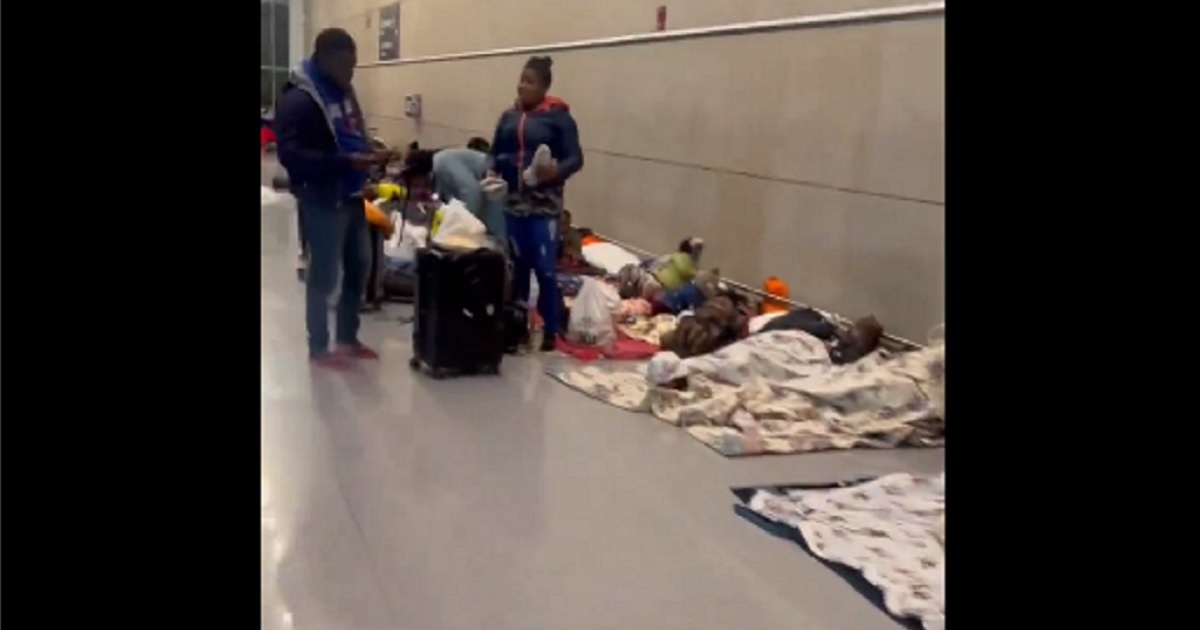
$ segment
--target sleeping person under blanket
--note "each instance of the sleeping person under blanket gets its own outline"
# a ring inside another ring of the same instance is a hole
[[[852,363],[860,359],[876,349],[880,344],[883,334],[883,327],[873,315],[857,320],[845,330],[837,330],[834,339],[828,342],[830,356],[833,363],[838,365]]]
[[[832,322],[819,312],[810,308],[797,308],[773,319],[764,325],[758,332],[762,333],[779,330],[800,330],[822,340],[828,348],[830,357],[833,363],[838,365],[856,362],[880,346],[884,331],[879,321],[873,316],[859,318],[847,327],[840,327]]]

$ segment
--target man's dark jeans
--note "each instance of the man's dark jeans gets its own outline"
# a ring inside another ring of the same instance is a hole
[[[337,306],[336,344],[358,344],[359,310],[368,263],[367,228],[362,200],[350,198],[343,201],[335,208],[319,205],[305,204],[302,215],[309,258],[306,280],[306,315],[310,356],[316,356],[329,351],[328,311],[330,295],[338,285],[338,272],[342,273],[340,293]]]
[[[304,208],[300,201],[297,198],[297,211],[298,235],[300,250],[300,257],[307,262],[308,255],[307,246],[305,239],[305,231]]]

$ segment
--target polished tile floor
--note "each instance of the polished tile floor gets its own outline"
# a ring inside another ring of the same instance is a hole
[[[296,234],[293,202],[288,197],[262,208],[262,629],[320,630],[723,630],[740,626],[757,630],[885,630],[899,627],[834,574],[792,544],[773,538],[733,514],[731,485],[834,480],[870,473],[942,470],[942,450],[858,452],[727,460],[671,426],[596,403],[543,376],[536,357],[505,360],[502,377],[438,382],[412,375],[408,368],[410,328],[397,320],[410,309],[400,304],[365,318],[362,339],[380,350],[383,360],[346,375],[311,371],[305,360],[302,289],[295,277]]]

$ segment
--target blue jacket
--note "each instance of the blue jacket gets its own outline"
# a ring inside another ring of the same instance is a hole
[[[288,175],[291,189],[301,203],[334,208],[347,198],[359,192],[366,178],[351,166],[348,154],[366,149],[365,123],[353,89],[342,92],[332,87],[321,77],[317,76],[310,62],[293,71],[276,106],[275,121],[278,156]],[[361,147],[357,142],[359,136],[363,143]]]
[[[583,153],[579,143],[577,126],[566,102],[554,97],[546,97],[540,105],[528,111],[513,108],[504,112],[497,123],[491,148],[492,168],[508,183],[509,195],[505,210],[512,214],[557,216],[562,210],[563,184],[574,174],[582,169],[584,162]],[[529,164],[538,145],[546,144],[557,162],[559,180],[532,187],[524,185],[521,174]]]

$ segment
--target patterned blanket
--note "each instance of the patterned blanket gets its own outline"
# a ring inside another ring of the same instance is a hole
[[[883,607],[896,618],[919,620],[926,630],[943,630],[945,621],[945,562],[944,539],[945,473],[934,477],[894,474],[848,487],[823,490],[757,490],[746,502],[747,508],[775,525],[784,527],[797,534],[809,552],[827,562],[851,568],[880,593]]]
[[[599,400],[632,411],[646,411],[667,422],[683,427],[694,437],[726,456],[794,453],[867,447],[936,446],[944,445],[944,344],[893,355],[880,350],[852,364],[833,366],[824,343],[802,331],[772,331],[754,335],[708,355],[681,360],[670,352],[659,353],[648,364],[626,365],[551,366],[546,372],[561,382]]]

